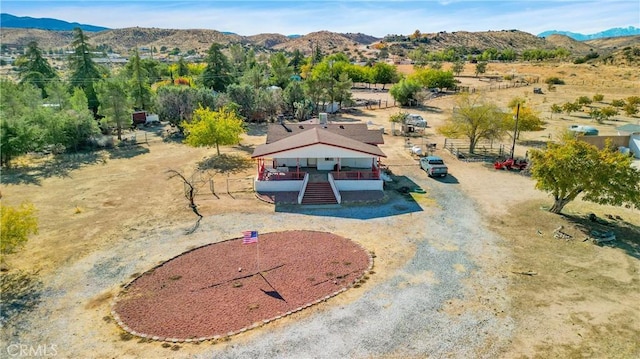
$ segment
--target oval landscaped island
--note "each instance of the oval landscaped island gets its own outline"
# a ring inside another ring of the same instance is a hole
[[[305,308],[339,293],[355,284],[372,267],[372,259],[368,252],[351,240],[327,232],[303,231],[286,231],[260,234],[257,243],[243,244],[243,237],[207,245],[184,253],[146,272],[127,285],[113,302],[112,313],[119,325],[129,333],[150,339],[168,341],[200,341],[220,338],[236,334]]]

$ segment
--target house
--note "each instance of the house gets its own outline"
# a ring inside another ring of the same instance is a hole
[[[625,124],[625,125],[617,127],[618,135],[614,136],[580,136],[577,138],[594,146],[600,149],[604,148],[608,144],[617,148],[622,152],[631,154],[636,158],[640,158],[640,125],[636,124]]]
[[[284,192],[294,192],[297,198],[295,202],[299,204],[314,203],[342,203],[344,195],[349,196],[359,192],[376,192],[382,195],[383,187],[383,180],[380,174],[380,159],[387,156],[377,146],[384,143],[382,131],[369,129],[365,123],[349,124],[337,124],[311,120],[294,124],[272,124],[268,127],[266,143],[255,148],[251,158],[257,159],[257,172],[254,182],[254,188],[257,193]]]

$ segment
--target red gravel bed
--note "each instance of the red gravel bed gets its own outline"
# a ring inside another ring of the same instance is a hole
[[[128,285],[119,295],[113,305],[113,315],[124,329],[134,334],[160,340],[180,340],[222,337],[299,309],[338,292],[356,282],[371,267],[371,257],[361,246],[347,239],[330,233],[307,231],[287,231],[261,234],[257,244],[242,244],[242,239],[235,239],[204,246],[182,254],[143,274]]]

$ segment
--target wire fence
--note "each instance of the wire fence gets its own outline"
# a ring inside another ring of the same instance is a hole
[[[499,158],[505,157],[509,153],[507,152],[510,147],[504,144],[496,143],[489,141],[481,141],[475,144],[473,152],[470,151],[470,142],[467,140],[453,139],[445,138],[444,148],[456,158],[465,162],[492,162]]]

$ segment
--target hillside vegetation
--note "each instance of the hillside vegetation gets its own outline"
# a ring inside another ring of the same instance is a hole
[[[463,48],[480,51],[490,48],[520,52],[530,49],[552,49],[561,47],[570,51],[572,56],[584,56],[593,50],[605,55],[618,51],[627,46],[640,46],[640,36],[591,40],[586,42],[580,42],[563,35],[552,35],[544,39],[518,30],[475,32],[458,31],[421,34],[419,40],[411,36],[388,36],[383,39],[359,33],[338,33],[327,31],[320,31],[297,37],[289,37],[279,34],[260,34],[249,36],[223,33],[215,30],[184,30],[134,27],[86,33],[91,44],[125,55],[133,48],[162,48],[173,49],[178,48],[183,52],[191,51],[203,55],[212,43],[219,43],[223,45],[240,44],[251,46],[264,51],[300,51],[304,54],[310,54],[317,46],[323,53],[346,52],[365,52],[371,55],[376,51],[371,51],[375,44],[381,42],[407,50],[419,47],[429,51],[441,51],[452,48]],[[23,48],[31,41],[36,41],[42,49],[49,50],[68,49],[73,39],[71,31],[54,31],[31,29],[3,28],[0,34],[0,41],[4,46],[17,49]]]

